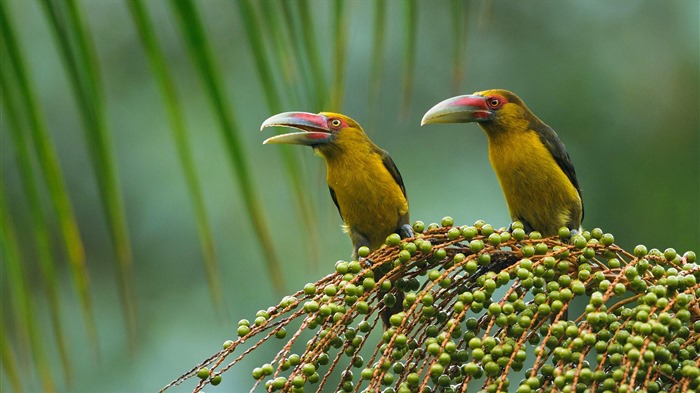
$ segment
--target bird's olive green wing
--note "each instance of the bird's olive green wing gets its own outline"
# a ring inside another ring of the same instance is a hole
[[[546,125],[544,124],[539,124],[532,127],[536,130],[541,141],[547,148],[559,166],[577,190],[582,202],[582,214],[581,218],[583,219],[583,200],[579,184],[576,175],[575,170],[565,146],[558,137],[555,131]]]

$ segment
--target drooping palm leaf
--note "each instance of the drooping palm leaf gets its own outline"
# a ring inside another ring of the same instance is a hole
[[[319,55],[313,19],[307,0],[299,0],[292,3],[296,5],[302,28],[301,33],[305,51],[305,56],[308,60],[314,88],[313,102],[317,111],[325,110],[324,109],[328,103],[328,93],[327,83],[324,70]]]
[[[223,292],[211,229],[208,220],[202,191],[191,153],[189,138],[186,131],[182,114],[182,108],[178,100],[174,82],[166,64],[160,47],[155,36],[150,18],[146,8],[140,0],[130,0],[128,4],[134,21],[162,96],[167,113],[188,190],[190,194],[197,224],[204,261],[206,275],[212,299],[216,309],[225,312],[225,308]]]
[[[116,253],[117,271],[117,281],[130,345],[133,347],[136,339],[136,322],[137,314],[132,285],[132,255],[123,203],[110,135],[108,131],[98,66],[90,36],[74,0],[63,2],[53,2],[49,0],[43,0],[42,3],[48,16],[76,97],[84,125],[84,129],[101,199],[109,230]]]
[[[452,81],[453,94],[460,94],[461,88],[464,78],[464,64],[466,48],[466,38],[467,34],[466,23],[468,2],[460,0],[452,0],[451,4],[452,30],[452,41],[454,45],[452,52],[454,54],[453,61],[453,68],[452,72],[453,76]]]
[[[347,29],[348,19],[345,7],[345,0],[335,0],[332,5],[333,37],[334,35],[333,46],[334,51],[333,62],[333,68],[331,90],[331,101],[330,108],[334,111],[341,111],[343,102],[346,63],[347,43]]]
[[[254,58],[259,79],[262,86],[269,110],[272,114],[282,112],[283,108],[280,97],[284,95],[275,82],[274,73],[278,68],[273,66],[267,53],[263,37],[262,24],[254,12],[253,3],[249,0],[236,1],[241,15],[241,20],[245,28],[252,53]],[[289,185],[293,190],[305,230],[304,232],[309,241],[303,243],[308,245],[309,259],[313,267],[318,266],[318,247],[321,243],[315,215],[305,191],[305,180],[301,173],[297,150],[289,146],[280,146],[279,150],[282,156],[285,168],[288,174]]]
[[[370,95],[370,108],[376,107],[381,85],[381,78],[384,61],[384,44],[386,36],[385,22],[386,16],[386,0],[376,0],[374,3],[375,7],[374,16],[374,26],[372,50],[372,64],[370,74],[370,83],[369,87]]]
[[[403,91],[402,111],[405,115],[407,113],[410,105],[413,83],[413,76],[415,65],[415,56],[417,41],[417,4],[415,0],[404,0],[404,37],[405,35],[404,58]]]
[[[27,140],[27,136],[30,132],[24,123],[20,121],[20,112],[12,92],[19,90],[10,83],[13,79],[5,75],[10,71],[3,67],[0,71],[0,82],[3,104],[6,110],[8,126],[12,137],[13,145],[18,164],[22,186],[28,201],[31,219],[31,227],[43,285],[49,305],[51,324],[57,349],[66,380],[69,386],[72,378],[71,366],[63,327],[60,320],[61,310],[58,286],[58,277],[54,263],[54,259],[45,209],[41,202],[38,181],[31,160],[30,150]],[[2,56],[9,56],[6,46],[2,44]]]
[[[292,7],[292,2],[285,1],[277,2],[280,8],[273,7],[274,2],[260,2],[262,8],[264,13],[274,20],[279,22],[284,28],[284,32],[281,39],[276,39],[276,46],[282,57],[293,59],[289,63],[297,65],[291,70],[298,70],[300,76],[302,80],[302,88],[300,94],[300,105],[312,105],[317,102],[316,91],[313,80],[314,76],[310,71],[308,64],[308,59],[303,48],[301,33],[302,28],[297,25],[297,18],[295,10]],[[282,18],[277,18],[278,10],[281,10]]]
[[[42,177],[46,185],[59,224],[64,246],[66,250],[75,286],[80,302],[89,341],[93,347],[97,349],[97,335],[89,290],[89,280],[85,263],[85,253],[70,199],[67,192],[54,147],[49,136],[35,97],[33,93],[35,91],[29,78],[25,71],[27,69],[15,37],[14,31],[4,5],[0,2],[0,27],[3,37],[3,49],[8,55],[3,57],[8,60],[3,68],[7,72],[12,72],[12,77],[16,82],[19,105],[23,108],[27,117],[30,142],[38,161]]]
[[[264,15],[264,19],[258,19],[260,25],[264,23],[266,33],[263,37],[272,43],[273,50],[266,52],[269,57],[267,61],[272,64],[278,64],[277,70],[280,74],[280,82],[284,88],[278,90],[284,98],[286,96],[287,103],[293,108],[302,108],[302,96],[305,92],[305,89],[300,88],[300,84],[304,83],[303,79],[300,75],[298,63],[299,59],[291,49],[293,45],[290,41],[290,36],[285,31],[285,26],[290,26],[280,16],[279,8],[275,8],[275,3],[269,1],[251,3],[260,7],[260,14]]]
[[[13,349],[7,336],[8,336],[7,329],[5,328],[0,329],[0,358],[2,361],[2,366],[4,371],[8,378],[9,384],[13,391],[19,393],[23,392],[23,390],[20,378],[19,367],[15,353],[13,353]],[[8,325],[6,325],[4,313],[0,313],[0,323],[3,327]]]
[[[210,52],[208,41],[203,29],[198,13],[191,0],[178,0],[171,3],[180,23],[180,30],[192,59],[195,63],[216,114],[236,179],[243,197],[247,212],[252,223],[263,253],[274,289],[279,293],[283,293],[284,285],[283,274],[267,224],[265,215],[256,190],[251,179],[251,173],[232,108],[225,96],[219,75]]]
[[[0,189],[0,243],[2,251],[3,269],[7,272],[8,278],[4,286],[8,284],[14,318],[21,329],[26,329],[24,332],[28,337],[34,365],[37,371],[44,392],[56,392],[56,386],[45,351],[45,344],[39,331],[31,290],[27,284],[27,276],[24,270],[26,264],[20,253],[12,219],[6,205],[4,185]]]

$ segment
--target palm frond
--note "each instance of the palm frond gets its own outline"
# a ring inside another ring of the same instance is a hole
[[[141,0],[130,0],[128,4],[135,25],[137,29],[164,102],[188,190],[191,198],[200,239],[200,243],[204,259],[205,270],[211,297],[216,309],[225,312],[224,297],[212,233],[207,214],[200,182],[191,153],[189,139],[182,114],[182,108],[178,99],[173,79],[166,65],[162,51],[157,41],[149,15]]]
[[[27,196],[31,218],[31,227],[43,284],[49,305],[51,324],[56,344],[67,384],[70,384],[72,375],[65,335],[60,318],[61,314],[61,306],[59,302],[58,281],[48,225],[46,213],[40,197],[38,179],[32,164],[30,150],[26,137],[29,133],[25,124],[21,123],[19,109],[12,92],[17,91],[17,87],[10,84],[11,78],[5,74],[10,71],[3,67],[0,71],[0,90],[7,115],[8,127],[12,136],[14,151],[16,155],[24,193]],[[2,56],[9,56],[6,47],[2,44]]]
[[[451,4],[452,28],[452,41],[454,45],[452,52],[454,56],[453,59],[452,82],[453,94],[459,94],[464,80],[464,65],[466,49],[467,25],[466,20],[468,15],[467,11],[468,3],[460,0],[452,0]]]
[[[36,318],[36,311],[33,304],[31,289],[27,284],[27,276],[23,268],[26,264],[21,255],[18,246],[18,242],[12,219],[7,208],[3,185],[0,191],[0,244],[3,251],[3,263],[8,275],[7,284],[9,288],[13,315],[21,334],[26,334],[35,367],[37,371],[44,392],[56,392],[56,386],[45,351],[45,344],[40,333]]]
[[[266,50],[263,32],[261,28],[262,24],[255,12],[253,4],[250,0],[241,0],[236,3],[241,14],[241,19],[245,28],[258,73],[259,80],[262,86],[268,107],[272,114],[283,111],[281,99],[283,91],[276,86],[274,72],[279,71],[279,67],[275,68],[271,62]],[[288,174],[288,181],[297,200],[297,206],[309,240],[307,244],[311,265],[315,267],[318,263],[318,247],[320,238],[316,223],[316,216],[305,193],[306,183],[305,179],[301,174],[300,164],[298,156],[298,150],[288,146],[280,146],[279,152],[282,156],[285,168]]]
[[[372,50],[372,64],[370,74],[370,83],[369,87],[371,108],[374,108],[379,96],[381,85],[381,78],[384,61],[384,45],[386,38],[386,11],[387,7],[386,0],[378,0],[373,4],[375,5],[374,18],[374,28]]]
[[[180,23],[180,29],[190,54],[197,67],[198,71],[215,111],[236,178],[238,184],[243,195],[245,205],[263,252],[273,286],[278,293],[282,293],[284,289],[283,274],[267,224],[265,214],[259,201],[258,193],[253,184],[247,158],[241,142],[240,132],[235,119],[233,111],[227,102],[219,76],[209,49],[208,39],[205,35],[198,13],[191,0],[178,0],[171,3]]]
[[[334,54],[333,59],[333,79],[331,89],[331,100],[330,109],[336,111],[341,111],[343,102],[346,64],[347,46],[347,35],[348,15],[345,0],[336,0],[331,5],[332,9],[333,33],[334,38],[333,43]]]
[[[103,94],[99,76],[99,69],[90,36],[74,0],[59,3],[48,0],[43,0],[42,4],[48,16],[72,85],[82,117],[86,138],[104,211],[116,253],[118,287],[124,314],[124,320],[132,348],[136,339],[136,322],[137,314],[132,285],[132,255],[123,203],[111,140],[106,121]]]
[[[17,92],[19,101],[18,105],[23,108],[27,117],[30,141],[28,144],[32,146],[36,155],[41,171],[41,175],[47,188],[53,208],[58,220],[64,246],[66,250],[75,286],[80,302],[87,334],[90,343],[97,349],[97,335],[89,287],[89,281],[85,261],[85,253],[70,199],[68,195],[55,150],[48,133],[35,97],[33,96],[34,89],[27,73],[27,69],[15,37],[14,31],[4,5],[0,3],[0,28],[4,37],[3,51],[9,55],[3,57],[7,59],[13,75],[4,77],[16,80]],[[2,68],[7,72],[7,66]],[[5,89],[9,88],[3,83]]]

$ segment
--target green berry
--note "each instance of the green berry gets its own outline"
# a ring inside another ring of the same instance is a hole
[[[471,226],[466,226],[461,228],[461,234],[466,238],[464,239],[471,240],[478,232],[478,231],[475,227]]]
[[[448,237],[450,240],[454,240],[460,237],[461,235],[461,231],[460,229],[456,227],[452,227],[448,232]]]
[[[369,247],[365,246],[363,246],[358,249],[358,256],[364,258],[365,258],[369,255],[370,251]]]
[[[316,294],[316,285],[312,284],[313,283],[309,283],[305,285],[304,286],[304,294],[309,295],[313,295],[315,292]]]
[[[664,256],[667,261],[671,261],[676,258],[677,254],[674,248],[667,248],[664,252]]]
[[[525,231],[521,228],[513,228],[511,234],[513,238],[517,241],[520,241],[524,239],[526,235]]]
[[[469,243],[469,247],[472,252],[477,253],[482,250],[483,250],[484,246],[484,242],[481,240],[473,240]]]
[[[311,363],[305,363],[302,367],[302,371],[305,375],[309,376],[316,372],[316,367]]]
[[[413,225],[413,229],[415,233],[421,233],[425,230],[425,226],[424,222],[420,221],[415,221]]]
[[[602,244],[605,246],[609,246],[613,244],[614,242],[614,237],[612,234],[606,233],[601,237],[600,242]]]
[[[402,312],[395,314],[392,315],[389,320],[391,325],[393,326],[397,326],[401,325],[402,322],[405,316],[406,315]]]
[[[237,332],[238,336],[241,337],[245,336],[250,332],[250,328],[249,327],[245,325],[242,325],[238,327]]]
[[[438,363],[434,364],[433,364],[430,369],[430,375],[434,377],[437,377],[441,375],[444,371],[444,366]]]
[[[316,301],[310,300],[311,301],[307,301],[304,305],[304,310],[308,313],[313,313],[319,310],[319,305]]]
[[[197,377],[201,379],[205,379],[209,377],[210,373],[210,371],[207,367],[203,367],[199,369],[197,373]]]
[[[452,217],[446,216],[441,221],[441,226],[444,227],[451,227],[454,225],[454,221]]]
[[[348,271],[351,273],[355,274],[359,273],[362,269],[362,264],[358,261],[353,261],[348,264]]]
[[[646,246],[642,245],[638,245],[634,248],[633,252],[636,257],[642,257],[648,254],[646,253],[648,252]]]
[[[490,224],[484,224],[480,229],[479,227],[480,232],[483,236],[487,237],[494,233],[494,229],[492,225]]]
[[[683,258],[685,258],[688,263],[695,263],[696,261],[696,256],[695,252],[691,251],[688,251],[683,254]]]
[[[567,239],[570,237],[571,233],[570,234],[570,229],[566,227],[560,227],[558,231],[558,235],[560,239]]]
[[[284,377],[278,377],[273,380],[272,385],[273,389],[278,390],[279,390],[283,389],[287,382],[287,379]]]
[[[395,233],[393,233],[387,237],[385,241],[385,244],[389,246],[397,246],[401,241],[401,239],[399,235]]]
[[[586,246],[587,242],[585,238],[581,235],[577,235],[573,237],[572,242],[577,249],[582,249]]]
[[[336,268],[336,272],[340,274],[344,274],[348,272],[348,266],[349,266],[348,262],[342,261],[338,261],[335,266]]]
[[[329,296],[335,296],[337,293],[337,289],[336,285],[330,284],[324,288],[324,293]]]
[[[446,258],[447,253],[445,249],[444,248],[440,248],[440,249],[435,250],[434,255],[435,259],[438,260],[442,260]]]

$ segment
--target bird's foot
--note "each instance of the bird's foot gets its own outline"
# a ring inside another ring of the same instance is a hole
[[[367,257],[358,257],[357,261],[361,263],[360,264],[367,268],[371,267],[374,263],[375,262],[371,259]]]
[[[399,234],[402,239],[411,238],[415,237],[415,235],[412,226],[408,224],[403,224],[405,225],[402,225],[399,231]]]

